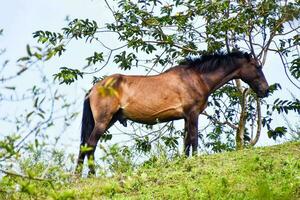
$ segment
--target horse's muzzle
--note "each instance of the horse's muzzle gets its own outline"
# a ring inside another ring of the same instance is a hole
[[[268,88],[267,90],[263,91],[264,92],[261,91],[257,93],[257,95],[259,98],[263,98],[268,97],[270,92]]]

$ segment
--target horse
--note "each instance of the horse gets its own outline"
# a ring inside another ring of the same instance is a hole
[[[178,65],[169,69],[164,72],[157,75],[146,76],[132,75],[113,74],[94,84],[85,98],[83,108],[80,149],[76,169],[77,174],[82,174],[82,168],[86,155],[89,161],[89,175],[95,175],[94,156],[95,148],[100,137],[117,121],[126,126],[128,119],[140,123],[151,125],[161,122],[167,122],[173,120],[184,119],[185,124],[184,151],[186,156],[190,156],[190,147],[192,147],[192,153],[196,154],[198,145],[198,116],[203,112],[207,105],[208,97],[216,90],[229,81],[235,79],[240,79],[249,85],[252,90],[261,98],[268,96],[269,90],[269,86],[262,71],[262,67],[256,59],[251,55],[241,51],[227,53],[219,53],[203,55],[198,58],[189,58]],[[84,146],[89,147],[84,150]]]

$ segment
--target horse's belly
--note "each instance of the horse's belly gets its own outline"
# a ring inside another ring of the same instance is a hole
[[[182,118],[182,109],[180,106],[176,106],[164,108],[149,107],[142,105],[140,105],[136,104],[132,106],[128,106],[122,109],[123,110],[123,114],[125,118],[138,122],[148,124],[155,124],[161,122],[165,122],[173,120]]]
[[[122,110],[124,117],[130,119],[134,121],[143,123],[148,124],[154,124],[159,122],[163,122],[181,118],[183,113],[181,97],[178,93],[178,89],[177,85],[168,80],[173,77],[164,78],[161,76],[157,76],[153,77],[139,77],[139,80],[135,77],[126,77],[126,79],[122,85],[121,91],[122,95],[120,99],[120,106]]]

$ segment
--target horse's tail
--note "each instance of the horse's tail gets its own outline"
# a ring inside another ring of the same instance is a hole
[[[90,101],[89,97],[86,97],[84,101],[83,110],[82,120],[81,133],[81,145],[85,145],[92,132],[94,128],[95,124],[91,109],[90,105]]]

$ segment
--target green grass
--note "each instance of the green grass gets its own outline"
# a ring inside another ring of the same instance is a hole
[[[49,184],[37,184],[38,190],[34,195],[37,199],[169,199],[243,199],[259,199],[266,200],[270,199],[287,200],[300,199],[300,142],[294,142],[275,146],[249,149],[236,152],[230,152],[211,155],[200,156],[186,159],[184,158],[178,158],[172,161],[168,161],[162,158],[143,166],[133,172],[118,174],[109,178],[105,177],[74,179],[73,178],[59,186],[49,186]],[[12,199],[35,199],[33,196],[13,193]]]
[[[265,200],[270,199],[286,200],[296,199],[300,199],[300,142],[267,147],[248,149],[242,151],[195,157],[187,159],[179,158],[173,161],[159,160],[152,164],[140,168],[135,173],[127,174],[120,174],[111,178],[105,178],[83,179],[68,186],[61,191],[68,192],[76,199],[172,199],[261,199]]]

